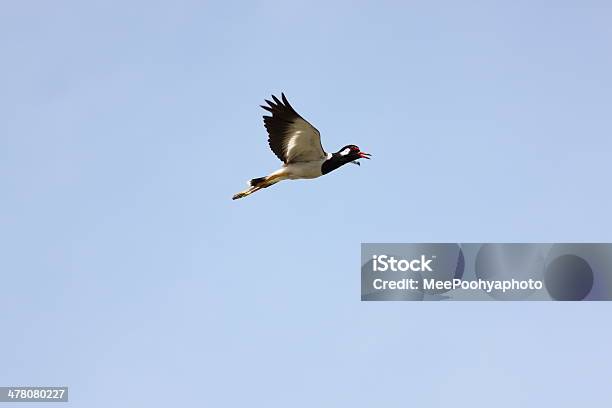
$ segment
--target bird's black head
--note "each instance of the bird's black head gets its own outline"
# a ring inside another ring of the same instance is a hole
[[[358,159],[370,159],[370,154],[361,151],[358,146],[354,145],[345,146],[337,152],[332,154],[330,158],[323,163],[322,168],[322,173],[326,174],[347,163],[353,163],[359,165]]]
[[[346,162],[351,162],[361,158],[370,159],[370,154],[361,151],[359,147],[355,145],[346,145],[336,153],[339,157],[344,158]]]

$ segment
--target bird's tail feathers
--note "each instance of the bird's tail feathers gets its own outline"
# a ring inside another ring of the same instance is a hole
[[[259,178],[255,178],[250,180],[249,184],[251,187],[255,187],[264,183],[265,182],[267,177],[261,177]]]

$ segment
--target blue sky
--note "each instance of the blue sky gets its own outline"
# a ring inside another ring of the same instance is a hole
[[[6,2],[0,11],[0,186],[1,346],[4,351],[0,385],[69,385],[71,406],[88,407],[246,406],[463,406],[484,407],[611,405],[612,358],[609,304],[503,303],[360,303],[360,242],[555,242],[612,241],[610,176],[612,143],[612,8],[608,2],[274,2],[116,2]],[[267,146],[259,104],[272,93],[285,92],[295,108],[321,131],[325,149],[332,151],[352,142],[374,156],[360,167],[347,166],[317,181],[284,182],[238,202],[230,199],[250,178],[262,176],[280,165]]]

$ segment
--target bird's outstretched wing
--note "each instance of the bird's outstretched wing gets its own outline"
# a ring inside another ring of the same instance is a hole
[[[280,160],[287,164],[297,162],[320,160],[325,158],[326,154],[321,144],[319,131],[297,113],[289,103],[284,94],[281,94],[281,102],[276,96],[272,95],[274,102],[266,100],[267,106],[260,105],[262,108],[272,113],[272,116],[263,116],[265,127],[269,135],[268,141],[271,149]]]

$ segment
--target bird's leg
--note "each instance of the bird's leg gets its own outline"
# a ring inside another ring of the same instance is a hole
[[[283,175],[277,174],[271,174],[265,178],[255,186],[250,186],[249,188],[234,195],[232,199],[234,200],[242,198],[247,196],[261,189],[266,188],[284,179]]]
[[[236,194],[231,198],[234,200],[239,199],[247,196],[261,189],[263,187],[256,186],[252,186],[247,189]]]

